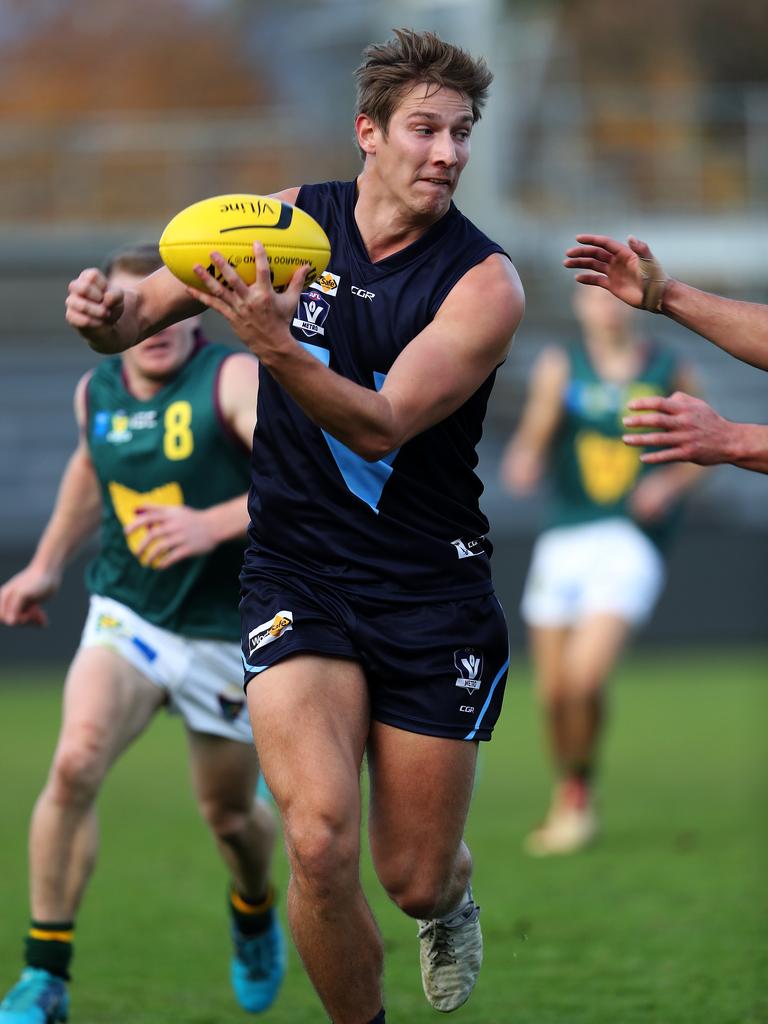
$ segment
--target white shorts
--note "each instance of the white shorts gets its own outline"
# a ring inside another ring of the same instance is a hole
[[[253,742],[244,694],[242,661],[239,642],[208,640],[186,638],[149,623],[123,604],[107,597],[92,595],[80,647],[106,646],[110,648],[166,693],[170,713],[181,715],[190,730],[248,743]]]
[[[591,614],[600,613],[615,614],[634,626],[642,624],[651,614],[665,581],[664,562],[657,548],[635,524],[624,518],[612,518],[574,526],[553,528],[540,535],[535,544],[521,604],[522,618],[530,626],[553,627],[572,625]]]

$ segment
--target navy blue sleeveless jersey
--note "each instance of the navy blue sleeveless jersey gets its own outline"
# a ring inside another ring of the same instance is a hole
[[[368,463],[314,424],[284,390],[262,368],[252,468],[250,543],[242,576],[246,586],[250,569],[282,568],[359,593],[397,599],[454,598],[491,592],[488,523],[478,504],[483,487],[475,473],[477,446],[495,371],[458,410],[378,462]],[[364,387],[379,389],[401,350],[430,323],[450,290],[469,269],[500,249],[454,207],[412,245],[380,261],[371,263],[355,221],[356,181],[304,185],[295,204],[319,221],[331,240],[331,259],[325,274],[303,292],[291,328],[295,338],[332,370]]]

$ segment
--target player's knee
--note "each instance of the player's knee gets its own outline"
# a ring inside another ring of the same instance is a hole
[[[49,788],[57,802],[69,804],[87,804],[95,798],[104,775],[104,752],[102,746],[96,741],[69,742],[61,746],[55,756],[49,782]]]
[[[447,866],[443,870],[439,864],[429,865],[415,863],[407,868],[401,860],[399,867],[378,867],[377,872],[380,880],[392,901],[407,915],[414,918],[427,919],[445,912],[444,902],[447,889],[454,880],[456,868]],[[467,884],[469,877],[469,866],[466,879],[459,879],[459,884],[462,888]]]
[[[247,833],[249,826],[251,808],[234,806],[230,803],[211,799],[200,801],[200,812],[207,826],[216,838],[225,843],[235,843]]]
[[[359,841],[357,828],[351,828],[338,818],[318,815],[308,820],[284,822],[286,846],[291,864],[294,883],[310,891],[315,899],[332,899],[352,879],[357,878],[359,853]]]

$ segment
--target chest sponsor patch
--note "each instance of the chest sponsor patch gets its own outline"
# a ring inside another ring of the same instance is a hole
[[[257,650],[276,640],[286,632],[293,629],[293,612],[286,610],[279,610],[272,619],[259,625],[248,633],[249,656]]]

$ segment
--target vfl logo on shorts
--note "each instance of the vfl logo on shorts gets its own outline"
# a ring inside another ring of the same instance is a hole
[[[485,554],[484,540],[483,536],[478,538],[460,539],[453,540],[451,543],[455,548],[459,559],[467,558]]]
[[[455,685],[463,688],[472,693],[480,688],[482,681],[483,656],[481,651],[473,648],[464,648],[454,652],[454,663],[459,676],[455,681]]]
[[[248,633],[249,655],[277,639],[285,632],[293,629],[293,612],[285,610],[281,610],[276,613],[273,619],[258,626]]]

